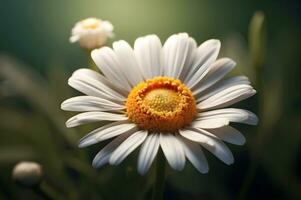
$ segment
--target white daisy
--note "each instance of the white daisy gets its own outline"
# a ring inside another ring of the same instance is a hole
[[[98,48],[102,46],[106,43],[107,39],[113,36],[113,25],[108,21],[102,21],[101,19],[93,18],[87,18],[87,19],[77,22],[73,28],[71,33],[70,42],[74,43],[78,41],[81,47],[85,49],[92,50],[96,48]]]
[[[234,160],[232,154],[223,141],[238,145],[245,144],[245,138],[239,131],[230,126],[230,122],[235,122],[256,125],[258,120],[254,114],[246,110],[234,108],[224,108],[249,97],[256,93],[246,76],[240,76],[223,80],[221,79],[235,66],[235,62],[228,58],[221,58],[216,61],[220,48],[220,41],[212,39],[204,42],[198,47],[194,39],[183,33],[170,36],[162,47],[160,40],[155,34],[136,39],[133,50],[126,41],[118,41],[113,43],[113,48],[105,47],[93,50],[91,56],[104,75],[88,69],[80,69],[74,72],[68,82],[70,86],[86,95],[75,97],[64,101],[61,106],[63,110],[83,112],[69,119],[66,123],[66,127],[73,127],[91,122],[106,121],[111,122],[106,125],[94,130],[80,140],[79,147],[85,147],[108,139],[115,138],[97,154],[93,161],[93,167],[100,167],[105,164],[118,165],[132,152],[141,145],[138,160],[138,170],[140,174],[146,173],[161,147],[169,164],[173,169],[180,170],[184,168],[186,158],[202,173],[207,173],[209,168],[201,146],[212,153],[226,164],[232,164]]]

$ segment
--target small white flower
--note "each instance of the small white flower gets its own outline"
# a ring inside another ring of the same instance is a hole
[[[78,41],[81,47],[85,49],[92,50],[99,47],[103,46],[106,42],[108,38],[113,37],[113,25],[108,21],[103,21],[99,19],[95,18],[87,18],[87,19],[80,21],[76,23],[72,30],[72,35],[70,38],[70,42],[74,43]]]
[[[238,145],[245,144],[245,138],[239,131],[229,125],[233,122],[256,125],[258,120],[254,114],[246,110],[234,108],[223,108],[250,97],[256,93],[246,76],[240,76],[223,80],[223,77],[234,68],[235,62],[228,58],[217,59],[220,48],[220,41],[214,39],[206,41],[197,47],[196,41],[185,33],[181,33],[170,36],[162,47],[160,40],[156,35],[150,35],[136,39],[133,50],[126,41],[118,41],[113,43],[113,49],[105,47],[91,51],[91,56],[104,75],[88,69],[80,69],[74,72],[68,82],[70,86],[87,95],[75,97],[64,101],[61,106],[63,110],[83,112],[69,119],[66,123],[66,127],[73,127],[91,122],[104,121],[111,122],[106,125],[94,130],[80,140],[79,147],[85,147],[108,139],[115,138],[97,154],[93,161],[93,167],[100,167],[107,163],[114,165],[121,163],[129,154],[141,145],[138,161],[138,170],[140,174],[146,173],[161,147],[170,167],[181,171],[184,167],[186,158],[202,173],[208,172],[209,168],[201,147],[206,149],[228,165],[234,163],[234,157],[223,141]]]

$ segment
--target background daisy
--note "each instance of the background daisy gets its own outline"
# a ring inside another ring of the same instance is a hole
[[[100,19],[94,18],[87,18],[76,23],[74,27],[72,28],[70,40],[71,43],[79,42],[80,46],[84,49],[90,51],[96,48],[98,48],[102,46],[107,42],[108,38],[114,37],[113,36],[113,25],[108,21],[104,21]]]

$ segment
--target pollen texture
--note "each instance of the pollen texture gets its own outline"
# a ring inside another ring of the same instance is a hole
[[[126,111],[127,115],[132,122],[136,124],[142,129],[148,130],[152,132],[175,132],[179,129],[189,124],[194,118],[196,114],[196,105],[195,100],[190,90],[179,80],[167,77],[157,77],[140,83],[135,87],[134,87],[128,96],[126,103]]]

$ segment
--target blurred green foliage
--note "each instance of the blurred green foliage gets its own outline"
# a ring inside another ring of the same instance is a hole
[[[183,172],[168,171],[167,183],[165,193],[167,199],[301,199],[301,158],[301,125],[301,95],[300,90],[301,60],[299,48],[301,41],[301,7],[299,1],[250,1],[237,1],[195,0],[185,1],[177,0],[155,1],[121,0],[52,1],[17,0],[13,1],[1,1],[0,14],[0,182],[0,199],[40,199],[32,190],[20,188],[11,181],[11,171],[15,163],[21,160],[33,160],[42,164],[45,174],[44,187],[58,199],[150,199],[153,182],[153,169],[145,176],[138,175],[136,171],[137,151],[118,167],[107,166],[101,169],[93,169],[90,164],[93,157],[107,142],[85,149],[77,149],[77,140],[91,129],[94,125],[71,129],[65,128],[65,120],[73,114],[60,111],[60,103],[65,99],[75,95],[75,91],[68,87],[67,80],[74,69],[88,66],[88,57],[77,45],[68,43],[70,31],[75,22],[86,17],[94,16],[111,21],[115,27],[115,40],[124,39],[133,44],[134,39],[139,36],[152,33],[158,34],[162,41],[172,34],[178,32],[187,32],[200,43],[208,38],[220,38],[222,43],[221,56],[231,57],[239,64],[232,74],[244,74],[251,77],[259,93],[254,97],[237,105],[255,111],[260,117],[259,127],[238,126],[247,137],[247,143],[244,147],[229,145],[234,154],[236,161],[233,166],[226,166],[207,152],[211,172],[204,175],[197,172],[191,165],[187,165]]]

